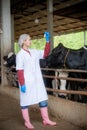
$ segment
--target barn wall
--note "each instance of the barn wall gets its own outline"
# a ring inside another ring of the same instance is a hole
[[[84,104],[76,102],[70,101],[66,99],[67,100],[58,98],[57,97],[49,96],[49,102],[50,106],[49,106],[52,112],[56,117],[58,116],[63,119],[68,121],[78,126],[82,127],[87,128],[87,104]]]
[[[56,117],[59,118],[60,116],[60,118],[70,122],[75,125],[82,127],[87,128],[87,104],[83,104],[67,100],[51,96],[49,96],[49,109],[52,114]],[[6,93],[10,95],[18,100],[19,100],[19,89],[14,87],[4,86],[6,87],[0,87],[0,91]]]

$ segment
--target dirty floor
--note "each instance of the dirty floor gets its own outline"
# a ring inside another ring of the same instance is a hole
[[[28,129],[24,127],[23,120],[21,114],[19,105],[19,101],[6,94],[0,93],[0,130],[26,130]],[[57,126],[43,126],[41,116],[38,108],[37,110],[35,107],[31,107],[29,110],[32,124],[35,126],[35,130],[85,130],[83,129],[73,125],[70,123],[60,119],[56,119],[56,118],[50,115],[50,118],[55,121],[57,122]]]

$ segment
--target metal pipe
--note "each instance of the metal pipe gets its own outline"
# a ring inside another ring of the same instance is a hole
[[[47,75],[43,75],[43,77],[49,78],[60,79],[73,81],[74,81],[87,82],[87,79],[85,79],[79,78],[81,79],[77,78],[69,78],[65,77],[53,76]]]
[[[87,91],[81,91],[69,90],[60,90],[56,89],[46,88],[48,92],[49,91],[59,93],[74,94],[82,95],[86,95],[87,97]]]
[[[48,68],[41,68],[41,70],[43,70],[53,71],[66,72],[76,72],[87,73],[87,71],[86,70],[82,70],[72,69],[60,69]]]

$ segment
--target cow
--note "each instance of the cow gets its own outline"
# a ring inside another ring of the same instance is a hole
[[[44,64],[49,68],[58,68],[56,69],[61,68],[75,69],[82,70],[87,70],[87,50],[83,47],[77,50],[75,50],[64,47],[62,43],[59,43],[57,47],[53,49],[51,54],[45,59],[45,63]],[[74,81],[76,82],[72,81],[67,81],[68,83],[67,82],[68,87],[70,84],[71,89],[74,90],[78,90],[79,87],[83,89],[87,84],[87,83],[85,83]],[[87,78],[87,74],[85,73],[73,73],[71,72],[66,76],[70,77],[70,76],[74,78]],[[63,89],[65,89],[64,87],[63,85]],[[64,80],[60,80],[63,81],[64,83]],[[74,83],[74,88],[73,86]]]
[[[59,68],[63,68],[76,69],[80,69],[87,70],[87,59],[86,61],[87,57],[87,49],[86,51],[83,47],[77,50],[75,50],[64,47],[62,43],[59,43],[57,47],[53,49],[51,54],[46,58],[46,61],[45,61],[48,67]]]
[[[15,53],[11,52],[8,53],[8,54],[3,57],[4,61],[5,61],[4,64],[6,67],[16,66],[16,59],[15,61],[16,57]]]
[[[6,76],[10,85],[11,85],[18,88],[18,83],[17,79],[16,68],[15,69],[16,63],[16,54],[12,52],[9,53],[3,57],[4,61],[4,65],[6,68]]]

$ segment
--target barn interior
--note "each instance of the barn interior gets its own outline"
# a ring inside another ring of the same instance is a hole
[[[4,86],[8,84],[6,80],[6,76],[4,72],[3,61],[3,56],[7,54],[8,52],[13,50],[13,45],[14,41],[18,40],[19,35],[23,33],[29,33],[33,40],[34,39],[38,39],[43,37],[43,33],[46,31],[48,31],[50,32],[52,37],[51,38],[54,36],[65,34],[68,34],[74,32],[87,31],[87,0],[27,0],[25,3],[25,0],[0,0],[0,39],[1,45],[0,43],[1,49],[1,68],[2,86],[3,87],[0,87],[1,90],[3,88],[3,91],[17,98],[19,98],[17,89],[12,88],[12,90],[8,87],[4,87],[3,86]],[[78,108],[76,111],[77,113],[79,108],[80,111],[81,109],[81,113],[79,110],[79,116],[83,121],[83,125],[85,124],[87,128],[87,121],[86,123],[87,117],[85,113],[87,113],[87,105],[84,106],[84,107],[78,104]],[[61,116],[69,121],[70,120],[76,124],[80,125],[81,123],[80,119],[79,121],[78,118],[78,114],[76,118],[77,118],[76,121],[73,120],[71,115],[67,116],[66,112],[64,113],[63,111],[63,114],[61,114]],[[58,111],[57,107],[56,110],[57,114],[58,112],[62,113],[62,111],[61,107],[62,107],[61,101],[59,101],[59,111]],[[54,101],[53,103],[50,99],[51,104],[51,108],[53,107],[54,110],[52,111],[55,111],[55,107],[54,107],[56,104],[55,99],[52,100]],[[68,108],[71,104],[71,108],[76,105],[70,102],[70,105],[68,102]],[[66,107],[67,110],[66,102],[64,100],[64,104]],[[51,46],[53,44],[52,42]],[[73,115],[75,114],[74,112]]]

